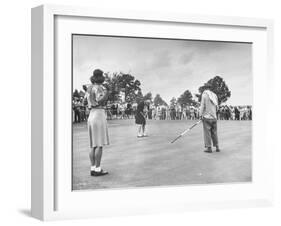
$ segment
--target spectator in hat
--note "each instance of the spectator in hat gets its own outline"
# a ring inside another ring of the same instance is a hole
[[[216,148],[216,152],[220,151],[218,143],[217,126],[217,118],[218,100],[217,95],[213,92],[211,90],[211,85],[207,86],[205,91],[202,93],[200,109],[200,114],[203,124],[204,140],[205,148],[207,149],[203,150],[207,153],[212,153],[212,143],[215,148]]]

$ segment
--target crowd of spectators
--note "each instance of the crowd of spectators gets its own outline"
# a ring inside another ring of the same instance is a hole
[[[176,105],[166,106],[167,105],[156,106],[152,103],[150,104],[146,104],[144,111],[145,113],[145,117],[150,120],[194,120],[199,119],[199,106],[194,104],[195,105],[187,106],[183,107],[177,104]],[[218,120],[252,120],[252,106],[235,106],[221,105],[218,110],[217,115]],[[106,110],[107,118],[108,120],[117,119],[133,119],[136,111],[137,104],[125,103],[113,103],[107,105]],[[73,110],[73,122],[81,122],[86,121],[89,114],[89,110],[86,105],[85,101],[83,97],[74,97],[72,102]]]
[[[222,105],[224,106],[220,106],[218,112],[218,119],[221,120],[252,120],[252,107],[250,106],[232,106]]]

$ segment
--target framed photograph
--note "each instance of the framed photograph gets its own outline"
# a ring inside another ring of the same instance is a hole
[[[32,8],[32,216],[44,220],[183,211],[201,209],[248,207],[271,205],[273,200],[272,149],[268,140],[271,133],[267,124],[270,101],[266,100],[265,92],[270,96],[273,92],[272,54],[273,22],[265,19],[188,15],[165,13],[119,11],[48,5]]]

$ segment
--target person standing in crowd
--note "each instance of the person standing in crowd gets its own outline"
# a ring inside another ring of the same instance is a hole
[[[171,118],[170,111],[170,107],[168,106],[166,106],[166,120],[170,120]]]
[[[199,119],[200,115],[199,117],[199,110],[196,106],[195,111],[195,118],[198,119]]]
[[[223,105],[221,108],[221,120],[224,120],[225,118],[225,107]]]
[[[240,117],[239,115],[240,120],[243,120],[244,111],[243,107],[239,107],[240,113]]]
[[[125,112],[127,119],[130,119],[132,112],[132,105],[129,103],[127,103]]]
[[[195,120],[195,110],[193,106],[191,106],[190,109],[190,118],[191,120]]]
[[[227,105],[225,105],[225,120],[229,120],[229,110]]]
[[[155,121],[156,119],[157,111],[155,106],[153,106],[152,111],[152,117]]]
[[[82,103],[83,101],[83,105],[85,108],[85,120],[87,120],[90,112],[90,109],[88,107],[88,99],[89,93],[87,92],[87,88],[88,89],[86,85],[83,85],[82,87],[85,93],[84,97]]]
[[[250,106],[248,106],[249,114],[249,118],[247,119],[252,120],[252,110]]]
[[[166,118],[166,110],[165,106],[162,106],[161,109],[161,120],[165,120]]]
[[[149,108],[148,110],[148,105],[149,104],[145,103],[143,113],[144,111],[144,116],[146,120],[148,117],[148,112]]]
[[[150,119],[151,121],[152,117],[152,106],[149,106],[148,109],[148,119]]]
[[[234,120],[235,120],[235,109],[232,105],[231,107],[231,119]]]
[[[74,122],[79,123],[81,121],[80,112],[80,103],[78,98],[76,97],[75,97],[73,102],[74,118]]]
[[[106,106],[105,110],[106,110],[107,119],[110,120],[114,119],[113,118],[111,108],[111,106]]]
[[[216,94],[210,90],[211,88],[209,85],[206,90],[202,93],[200,109],[200,114],[203,124],[204,138],[205,148],[207,149],[203,150],[208,153],[212,153],[212,142],[214,147],[216,147],[216,152],[220,151],[218,143],[217,128],[217,115],[218,103],[218,99]]]
[[[174,106],[171,106],[170,112],[171,120],[175,120],[176,116],[176,111]]]
[[[125,104],[120,104],[120,109],[119,107],[120,113],[120,119],[124,119],[125,117]]]
[[[101,168],[101,162],[103,150],[103,146],[109,144],[109,140],[107,123],[105,109],[106,101],[108,97],[108,93],[102,84],[105,80],[103,73],[100,69],[96,69],[90,79],[92,84],[88,88],[87,93],[88,91],[88,105],[90,112],[88,119],[88,128],[90,144],[90,151],[89,155],[91,163],[91,167],[90,176],[103,176],[109,173]]]
[[[222,110],[222,106],[219,106],[217,116],[218,114],[218,119],[221,120],[222,120],[223,116]]]
[[[237,106],[235,106],[234,110],[235,116],[235,120],[239,120],[240,116],[240,113]]]
[[[182,112],[182,119],[185,120],[186,120],[186,109],[187,108],[183,107]]]
[[[145,132],[146,123],[146,119],[144,111],[145,105],[144,101],[140,101],[140,102],[137,106],[137,108],[135,116],[135,122],[138,126],[138,134],[137,136],[138,138],[145,137],[147,136]]]
[[[113,104],[112,103],[111,108],[112,119],[115,119],[115,105]]]
[[[182,106],[180,104],[178,110],[179,108],[179,120],[182,120],[183,110]]]
[[[187,119],[190,119],[190,108],[189,104],[186,108],[186,115]]]
[[[86,119],[86,107],[83,103],[84,98],[82,96],[80,99],[80,119],[81,121],[85,121]]]

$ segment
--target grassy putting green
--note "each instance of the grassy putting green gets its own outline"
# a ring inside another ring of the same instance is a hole
[[[109,171],[109,175],[101,177],[91,177],[89,173],[90,168],[89,153],[89,143],[86,123],[73,124],[73,190],[88,189],[121,188],[151,186],[183,185],[192,184],[226,183],[241,182],[251,182],[251,155],[252,151],[251,132],[252,126],[251,121],[218,121],[218,132],[220,147],[223,152],[209,154],[203,152],[204,148],[203,139],[203,132],[202,123],[194,128],[183,137],[173,144],[170,143],[174,138],[196,121],[174,121],[148,120],[147,125],[149,137],[143,138],[136,138],[136,132],[137,128],[133,120],[108,120],[110,140],[110,145],[104,147],[102,166],[105,170]]]

